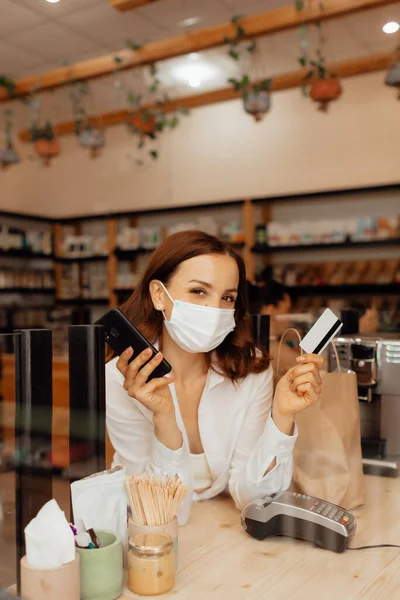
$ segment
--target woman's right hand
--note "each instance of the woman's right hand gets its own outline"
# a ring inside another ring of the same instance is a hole
[[[129,396],[137,400],[153,413],[154,417],[175,417],[175,411],[172,396],[168,386],[173,381],[172,377],[155,378],[148,382],[147,379],[153,371],[162,361],[163,355],[159,351],[143,368],[139,368],[149,360],[152,352],[150,348],[143,351],[130,363],[129,362],[133,354],[133,349],[128,347],[121,355],[116,365],[119,371],[121,372],[125,379],[123,388],[128,392]]]

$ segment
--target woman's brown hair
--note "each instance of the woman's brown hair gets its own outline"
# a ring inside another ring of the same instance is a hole
[[[239,273],[238,295],[235,304],[235,315],[236,327],[215,350],[216,360],[211,361],[211,353],[206,354],[209,365],[234,381],[247,376],[248,374],[261,372],[269,366],[269,359],[265,350],[256,348],[251,335],[251,327],[248,312],[247,289],[245,267],[243,260],[233,249],[230,245],[213,236],[200,231],[190,230],[171,235],[154,251],[138,286],[134,292],[121,308],[124,313],[135,325],[150,342],[155,343],[161,336],[163,328],[163,313],[154,309],[150,293],[150,282],[154,280],[161,281],[166,287],[181,263],[191,258],[206,254],[221,254],[231,256],[236,262]]]

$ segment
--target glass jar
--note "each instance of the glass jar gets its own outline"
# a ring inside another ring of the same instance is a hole
[[[172,537],[164,533],[153,533],[151,534],[140,534],[135,536],[129,540],[128,563],[128,587],[133,593],[144,596],[153,596],[163,594],[171,590],[175,582],[175,557]]]
[[[169,523],[157,526],[139,525],[134,522],[132,518],[129,518],[128,523],[128,538],[129,540],[133,539],[136,535],[143,534],[164,533],[170,535],[173,541],[174,546],[175,558],[175,569],[177,572],[178,566],[178,532],[179,530],[177,517],[173,517],[175,518]]]

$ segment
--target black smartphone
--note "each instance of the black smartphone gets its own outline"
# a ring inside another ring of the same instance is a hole
[[[130,362],[147,348],[151,348],[152,354],[149,360],[151,360],[158,351],[140,332],[118,308],[113,308],[95,323],[105,327],[105,339],[107,343],[119,356],[129,347],[133,348],[134,353],[129,362]],[[162,377],[171,372],[171,366],[163,357],[162,361],[148,377],[148,381],[154,378]],[[141,368],[147,364],[147,361]]]

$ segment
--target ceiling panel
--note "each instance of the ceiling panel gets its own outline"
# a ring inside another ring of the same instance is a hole
[[[27,52],[18,47],[14,47],[5,41],[0,41],[1,71],[13,77],[19,76],[29,70],[30,67],[35,67],[43,63],[42,57],[34,52]]]
[[[22,5],[17,4],[11,0],[1,0],[0,5],[0,36],[7,35],[17,31],[35,27],[35,26],[44,21],[44,16],[32,11]]]
[[[237,14],[250,15],[274,10],[290,4],[290,0],[248,0],[244,2],[243,0],[223,0],[224,4],[233,11],[232,14]]]
[[[345,29],[352,35],[372,51],[377,51],[379,48],[381,51],[388,50],[400,43],[400,34],[395,34],[389,35],[382,32],[382,28],[385,23],[389,21],[396,21],[400,23],[400,3],[388,6],[375,10],[349,16],[342,20]]]
[[[115,10],[111,10],[107,2],[66,16],[59,19],[60,24],[64,25],[72,30],[104,44],[114,44],[115,50],[125,45],[126,39],[133,39],[141,43],[163,37],[167,33],[163,29],[137,14],[136,11],[121,13]]]
[[[56,3],[50,3],[45,0],[12,0],[17,4],[27,7],[46,17],[56,19],[61,16],[67,14],[79,11],[91,6],[98,4],[104,4],[110,0],[61,0]],[[112,9],[110,6],[110,12]]]
[[[223,0],[164,0],[140,8],[135,12],[145,17],[162,27],[168,29],[170,35],[177,35],[185,32],[184,20],[192,18],[197,18],[198,22],[187,28],[188,31],[200,29],[222,23],[228,21],[231,15],[231,11],[225,4]]]
[[[93,53],[94,54],[99,50],[99,46],[83,36],[63,28],[53,21],[47,21],[37,27],[12,35],[9,40],[14,45],[19,47],[25,51],[39,54],[45,60],[59,61],[60,65],[75,61],[86,55]]]
[[[168,37],[194,29],[198,29],[228,21],[233,14],[256,14],[287,5],[292,0],[161,0],[136,10],[121,14],[111,7],[108,0],[62,0],[54,5],[42,0],[0,0],[0,34],[2,42],[0,46],[1,70],[17,78],[43,72],[49,69],[115,51],[125,46],[126,38],[132,38],[141,43]],[[396,35],[386,35],[380,30],[387,20],[400,20],[400,3],[377,10],[369,11],[325,23],[323,27],[327,39],[324,52],[330,62],[394,48],[399,39]],[[298,69],[296,61],[299,52],[296,30],[270,35],[258,41],[264,56],[261,67],[262,76]],[[225,85],[227,77],[236,75],[248,66],[235,63],[226,57],[226,47],[199,54],[206,62],[215,64],[211,75],[203,81],[200,91]],[[176,86],[188,93],[192,91],[186,82],[178,82],[174,74],[189,58],[183,57],[160,64],[160,71],[171,91]],[[191,28],[182,27],[181,20],[198,16],[199,22]],[[311,39],[315,36],[315,27],[310,27]]]

